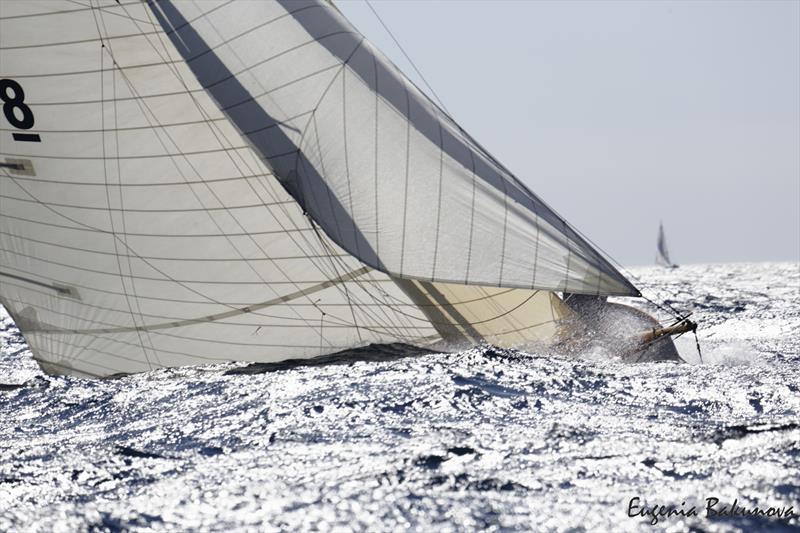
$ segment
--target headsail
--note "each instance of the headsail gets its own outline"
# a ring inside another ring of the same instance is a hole
[[[267,3],[182,3],[163,1],[152,4],[154,13],[199,81],[301,205],[336,243],[366,264],[397,277],[436,281],[599,294],[636,294],[634,287],[577,233],[414,86],[335,9],[324,1],[280,1]]]
[[[0,81],[6,112],[0,118],[0,299],[26,336],[35,356],[49,372],[96,376],[213,361],[269,361],[319,355],[373,342],[427,343],[448,336],[504,342],[553,338],[566,311],[550,291],[602,294],[636,294],[636,289],[582,238],[425,97],[325,2],[145,2],[105,0],[83,3],[0,1]]]

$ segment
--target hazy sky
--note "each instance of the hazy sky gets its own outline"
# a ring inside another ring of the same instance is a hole
[[[777,260],[800,260],[800,1],[746,2],[644,2],[442,1],[374,0],[373,5],[457,121],[548,203],[619,262],[630,266],[653,263],[658,222],[663,219],[673,261],[682,263]],[[337,7],[423,89],[414,72],[363,0],[336,0]]]

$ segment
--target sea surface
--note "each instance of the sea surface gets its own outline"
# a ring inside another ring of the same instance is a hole
[[[700,358],[691,333],[677,340],[680,353],[689,363],[625,363],[605,353],[566,357],[480,347],[457,353],[339,362],[335,364],[287,367],[256,375],[229,375],[237,364],[170,369],[105,381],[46,376],[40,371],[8,316],[0,310],[0,383],[25,385],[0,391],[0,531],[474,531],[798,531],[800,510],[800,267],[799,263],[693,265],[672,270],[653,268],[631,269],[646,296],[692,314],[699,323]],[[793,509],[794,518],[706,515],[707,497],[720,500],[714,507]],[[663,505],[691,516],[640,516],[637,511]],[[629,302],[668,318],[645,302]]]

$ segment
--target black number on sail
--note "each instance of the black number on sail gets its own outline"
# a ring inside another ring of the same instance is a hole
[[[3,112],[8,122],[15,128],[26,130],[32,128],[34,124],[34,116],[30,107],[24,103],[25,94],[19,83],[11,79],[0,79],[0,99],[3,103]],[[41,142],[41,138],[39,134],[29,133],[15,133],[11,134],[15,141],[34,142]],[[21,114],[21,118],[17,115],[16,109]]]
[[[21,129],[29,129],[33,127],[34,123],[34,116],[32,110],[24,102],[24,92],[21,86],[16,81],[9,79],[2,79],[0,82],[0,98],[3,102],[3,113],[10,124],[16,128]],[[17,109],[21,112],[22,118],[18,118],[15,110]]]

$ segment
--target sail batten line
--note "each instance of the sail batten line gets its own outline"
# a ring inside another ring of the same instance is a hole
[[[106,152],[106,101],[104,67],[107,52],[112,65],[111,73],[112,85],[112,108],[115,126],[118,122],[116,96],[116,75],[118,66],[110,50],[105,44],[105,37],[108,33],[102,17],[102,12],[93,8],[91,11],[101,46],[99,50],[100,59],[99,63],[100,69],[100,96],[99,109],[101,132],[101,149],[103,156],[103,176],[105,184],[105,196],[108,209],[107,213],[110,225],[115,258],[121,287],[131,320],[137,327],[137,315],[134,310],[132,299],[138,309],[138,323],[143,325],[144,321],[139,303],[135,295],[135,282],[131,276],[132,272],[130,255],[127,256],[128,280],[131,284],[133,295],[129,293],[125,275],[123,273],[123,262],[120,252],[119,240],[125,248],[129,249],[124,237],[118,237],[115,225],[115,212],[111,210],[111,196],[107,164],[109,159]],[[153,366],[145,344],[145,336],[149,343],[149,347],[158,366],[163,366],[158,359],[157,353],[149,336],[137,330],[140,347],[147,365],[152,370]],[[117,182],[122,181],[122,175],[119,150],[119,139],[117,131],[113,132],[115,143],[115,158],[117,177]],[[120,205],[120,212],[123,229],[125,224],[124,204],[122,194],[122,189],[117,189]],[[93,0],[89,0],[90,6],[94,7]],[[103,31],[100,27],[102,22]]]
[[[384,302],[362,303],[300,303],[293,301],[282,303],[288,306],[301,307],[313,307],[318,310],[321,306],[325,308],[348,307],[359,308],[360,313],[365,307],[388,305]],[[61,316],[73,319],[87,321],[97,325],[99,329],[120,328],[120,324],[93,319],[88,319],[84,316],[64,311]],[[289,322],[304,321],[304,319],[291,316],[265,314],[258,309],[248,314],[262,318]],[[124,309],[109,308],[80,301],[80,305],[95,311],[101,311],[105,313],[114,313],[125,314]],[[405,317],[419,321],[423,321],[427,324],[427,320],[411,314],[399,311],[396,307],[416,308],[416,304],[406,303],[393,304],[392,311],[400,313]],[[185,319],[179,317],[174,317],[147,313],[143,313],[147,318],[165,323],[171,323]],[[32,283],[65,294],[70,290],[59,286],[53,286],[26,279],[22,282]],[[341,322],[337,326],[346,327],[353,327],[353,323],[340,318],[330,312],[325,315],[335,318]],[[251,328],[255,325],[251,322],[234,322],[226,321],[226,325],[247,327]],[[290,327],[301,328],[307,328],[306,324],[281,323],[280,328]],[[387,328],[385,324],[376,322],[375,326],[367,325],[359,326],[367,329]],[[425,327],[417,325],[415,326],[390,326],[400,329],[419,329]],[[52,293],[33,289],[38,294],[50,297]],[[20,286],[12,282],[3,282],[4,285],[18,287]],[[233,305],[243,308],[249,305],[245,303],[238,303]],[[356,283],[359,281],[352,279],[342,283]],[[15,299],[9,299],[8,301],[19,303],[25,303]],[[82,289],[81,294],[85,295],[86,287],[76,287]],[[182,302],[179,300],[174,300],[158,299],[163,301]],[[19,277],[12,275],[7,275],[11,280]],[[454,302],[453,305],[459,305],[464,302]],[[139,296],[142,300],[153,299]],[[121,293],[113,293],[118,296],[125,296]],[[185,303],[194,304],[199,302],[183,302]]]
[[[95,333],[102,334],[144,331],[151,331],[174,328],[189,325],[212,322],[262,309],[309,295],[324,289],[360,276],[369,271],[370,267],[363,267],[343,275],[336,279],[327,281],[323,283],[276,298],[263,302],[225,312],[192,319],[187,319],[164,323],[145,326],[75,330],[60,328],[46,328],[28,327],[27,331],[42,333],[82,334]]]

